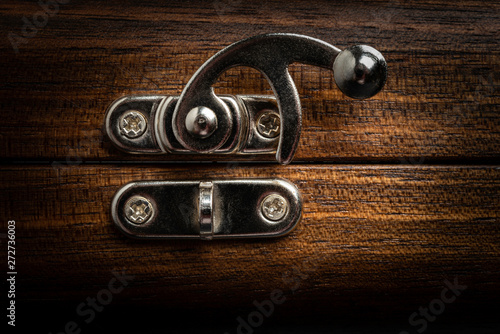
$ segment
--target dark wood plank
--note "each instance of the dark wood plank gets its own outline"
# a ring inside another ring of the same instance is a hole
[[[276,319],[312,316],[356,323],[364,319],[383,319],[409,326],[407,320],[411,314],[440,296],[447,279],[468,285],[462,296],[446,309],[447,317],[458,320],[457,314],[465,314],[469,320],[479,314],[489,314],[495,310],[500,286],[500,211],[500,168],[483,166],[305,166],[209,166],[177,165],[167,169],[153,166],[98,166],[82,165],[77,168],[26,166],[3,167],[1,174],[5,181],[0,184],[2,231],[10,218],[17,221],[19,304],[40,303],[56,306],[68,305],[72,316],[78,318],[73,310],[89,296],[95,296],[112,278],[112,270],[124,269],[136,277],[125,290],[115,297],[113,304],[129,309],[118,314],[142,314],[147,317],[148,308],[168,309],[170,314],[155,320],[169,319],[182,310],[202,310],[207,317],[224,316],[230,327],[236,324],[236,314],[244,315],[253,310],[252,302],[265,300],[274,289],[283,289],[287,300],[276,313]],[[304,197],[303,221],[291,235],[277,240],[201,241],[139,241],[126,238],[112,224],[109,212],[111,198],[119,187],[132,180],[192,180],[194,176],[201,179],[282,176],[297,184]]]
[[[354,101],[343,96],[335,86],[331,72],[307,66],[293,65],[291,72],[302,98],[304,126],[296,160],[361,161],[468,161],[485,162],[498,161],[500,149],[499,112],[500,92],[498,88],[500,56],[499,49],[500,6],[498,2],[468,1],[452,2],[435,0],[423,2],[401,1],[257,1],[253,2],[223,0],[209,1],[136,2],[128,1],[73,1],[61,6],[56,14],[15,52],[8,38],[10,31],[22,37],[23,17],[30,18],[40,9],[36,2],[3,1],[1,5],[0,39],[0,107],[4,116],[0,126],[0,157],[9,160],[152,160],[201,159],[187,156],[138,157],[121,154],[102,136],[103,115],[108,105],[116,98],[130,94],[179,94],[191,76],[206,59],[222,48],[245,37],[268,32],[293,32],[320,38],[341,48],[360,43],[375,46],[386,56],[390,70],[387,86],[381,94],[370,100]],[[220,79],[216,90],[221,93],[271,93],[268,85],[257,71],[245,69],[233,69]]]

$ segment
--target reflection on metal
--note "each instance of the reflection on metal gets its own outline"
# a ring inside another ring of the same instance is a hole
[[[259,133],[266,138],[274,138],[279,135],[280,125],[280,119],[279,114],[271,110],[263,110],[257,121],[257,129]]]
[[[277,237],[285,235],[292,231],[300,220],[302,211],[302,200],[298,189],[288,181],[281,179],[241,179],[235,180],[191,181],[150,181],[129,183],[118,191],[112,202],[112,215],[115,225],[128,236],[138,238],[182,239],[187,238],[206,239],[204,240],[227,238],[254,238]],[[129,219],[133,216],[140,219]]]
[[[145,131],[147,126],[147,122],[143,114],[139,112],[134,110],[130,110],[123,114],[120,120],[120,128],[121,132],[125,137],[130,138],[136,138],[141,136]]]
[[[122,150],[131,153],[166,153],[275,154],[278,162],[285,164],[291,162],[299,141],[302,119],[299,95],[287,69],[290,64],[296,62],[317,66],[333,70],[336,83],[347,96],[360,99],[368,98],[379,92],[385,84],[387,73],[387,65],[383,56],[376,49],[366,46],[354,46],[343,51],[323,41],[306,36],[293,34],[266,34],[249,38],[230,45],[216,54],[203,64],[187,84],[180,96],[132,96],[119,99],[108,108],[106,119],[106,130],[113,143]],[[268,80],[276,96],[216,96],[212,87],[223,72],[235,66],[247,66],[259,70]],[[147,127],[140,136],[133,137],[125,135],[120,124],[123,114],[132,110],[138,111],[146,118],[146,122],[153,125]],[[269,110],[271,114],[263,115]]]
[[[140,224],[147,223],[153,214],[154,210],[151,202],[147,199],[141,196],[132,196],[126,203],[124,209],[125,216],[129,222],[136,224]]]
[[[288,203],[284,197],[278,194],[272,194],[264,198],[261,204],[261,210],[264,217],[272,221],[278,221],[284,217],[288,212]]]

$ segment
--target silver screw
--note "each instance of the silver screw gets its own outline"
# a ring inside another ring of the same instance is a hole
[[[186,117],[185,121],[185,125],[188,132],[192,135],[198,138],[206,138],[213,134],[213,132],[218,128],[216,113],[215,115],[214,111],[206,107],[200,106],[202,107],[196,107],[190,110]]]
[[[272,221],[277,221],[283,218],[288,212],[288,203],[284,197],[278,194],[272,194],[265,197],[261,204],[261,211],[264,217]]]
[[[129,138],[136,138],[142,135],[146,130],[147,126],[147,122],[145,116],[141,113],[135,110],[131,110],[124,113],[122,117],[120,123],[120,129],[122,134]]]
[[[126,218],[131,222],[137,224],[143,224],[147,222],[152,217],[154,209],[151,202],[147,199],[141,196],[134,196],[126,202],[124,210]]]
[[[259,133],[266,138],[274,138],[278,136],[280,132],[280,118],[279,114],[272,110],[263,110],[257,121],[257,129]]]

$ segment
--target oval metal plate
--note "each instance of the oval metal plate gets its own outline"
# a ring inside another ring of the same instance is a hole
[[[170,239],[199,238],[206,239],[279,237],[287,234],[295,228],[301,217],[302,209],[302,198],[296,186],[284,179],[240,179],[236,180],[186,181],[150,181],[129,183],[119,190],[112,201],[112,215],[115,225],[128,236],[136,238],[165,238]],[[135,197],[144,199],[148,202],[130,208],[130,200]],[[135,219],[143,212],[147,220]]]

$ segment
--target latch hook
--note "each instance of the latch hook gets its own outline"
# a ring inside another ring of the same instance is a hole
[[[116,102],[109,108],[106,120],[108,133],[114,142],[121,148],[134,152],[166,151],[171,152],[185,151],[193,153],[256,153],[251,149],[246,151],[246,145],[252,140],[251,117],[257,113],[252,113],[252,103],[266,103],[272,108],[272,98],[256,97],[252,100],[239,97],[226,97],[226,101],[214,93],[213,86],[222,73],[235,66],[247,66],[259,70],[268,80],[275,94],[279,118],[279,134],[276,147],[264,137],[257,145],[261,149],[259,153],[268,153],[275,149],[277,161],[283,164],[290,163],[296,150],[300,135],[302,120],[300,99],[297,90],[288,70],[290,64],[296,62],[317,66],[333,70],[336,84],[347,95],[353,98],[360,99],[371,97],[380,91],[385,83],[387,75],[387,64],[381,53],[369,46],[354,46],[343,51],[323,41],[303,35],[278,33],[255,36],[230,45],[213,56],[200,67],[187,84],[179,98],[166,98],[154,105],[158,112],[146,111],[150,116],[149,123],[153,121],[155,129],[144,132],[145,138],[152,138],[147,141],[120,135],[118,116],[110,116],[123,104],[137,102],[139,98],[126,98]],[[148,123],[147,116],[142,124]]]

